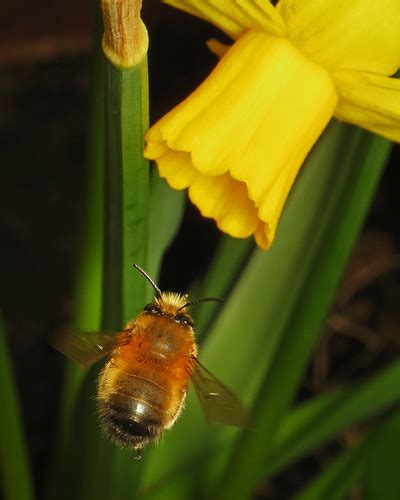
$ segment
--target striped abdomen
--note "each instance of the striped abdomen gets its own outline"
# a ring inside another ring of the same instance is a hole
[[[100,420],[103,428],[110,439],[122,446],[140,448],[159,437],[164,430],[172,426],[181,411],[184,402],[191,369],[191,356],[195,348],[191,336],[181,335],[188,332],[178,330],[177,336],[177,324],[165,324],[166,319],[160,323],[159,318],[148,318],[139,317],[137,322],[141,328],[134,334],[124,334],[121,338],[120,346],[107,363],[100,376],[98,394]]]

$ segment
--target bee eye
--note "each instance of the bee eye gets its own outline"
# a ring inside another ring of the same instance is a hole
[[[157,305],[153,303],[149,303],[144,307],[144,311],[145,311],[152,314],[160,314],[161,310],[160,309]]]
[[[174,320],[179,323],[182,324],[187,325],[191,327],[195,326],[194,325],[193,319],[189,316],[184,314],[178,314],[174,316]]]

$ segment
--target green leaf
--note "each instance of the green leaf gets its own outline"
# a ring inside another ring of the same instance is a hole
[[[343,498],[360,479],[362,475],[365,462],[365,452],[369,443],[365,441],[360,444],[348,449],[343,452],[313,481],[299,494],[295,496],[295,500],[339,500]]]
[[[397,413],[392,419],[377,432],[368,449],[366,460],[365,477],[365,498],[369,500],[397,500],[399,497],[400,487],[399,464],[400,436],[400,413]]]
[[[250,255],[254,245],[251,239],[236,239],[226,235],[222,235],[219,243],[208,270],[207,274],[202,282],[198,292],[198,297],[227,297],[239,275],[245,266],[246,260]],[[201,334],[200,339],[203,344],[207,335],[207,329],[221,308],[220,303],[210,303],[205,307],[198,307],[193,313],[197,335]]]
[[[2,319],[0,316],[0,375],[2,410],[0,413],[0,440],[1,444],[0,449],[1,480],[4,496],[4,500],[32,500],[34,497],[32,481],[22,421],[15,380],[11,363],[11,358],[8,349],[6,335]]]
[[[279,472],[320,445],[326,443],[348,427],[382,412],[400,400],[400,362],[396,361],[362,382],[350,384],[350,386],[316,398],[301,405],[289,411],[278,430],[259,478],[269,477]]]
[[[361,442],[343,452],[297,496],[295,500],[317,500],[321,499],[334,500],[344,498],[348,498],[348,494],[351,488],[358,483],[363,483],[363,498],[384,500],[397,499],[400,488],[398,473],[398,451],[400,443],[400,415],[398,412],[388,418],[375,430],[363,437]]]
[[[162,258],[166,250],[171,243],[179,228],[183,215],[185,203],[185,196],[183,191],[176,191],[170,188],[166,182],[160,178],[155,167],[152,172],[151,181],[150,209],[149,218],[149,235],[148,254],[146,271],[153,279],[157,280],[159,274]],[[150,294],[152,293],[150,286],[148,289]]]
[[[341,149],[337,148],[341,142],[336,143],[335,155],[320,157],[320,171],[327,169],[333,174],[329,191],[315,208],[315,212],[311,219],[315,228],[314,235],[303,235],[303,256],[315,244],[315,256],[301,295],[297,300],[276,355],[260,390],[254,410],[255,432],[243,433],[237,442],[222,478],[217,498],[243,498],[249,495],[262,471],[262,465],[268,456],[272,440],[281,419],[295,393],[318,336],[319,331],[327,313],[351,250],[365,216],[390,150],[390,144],[384,139],[341,125],[346,132]],[[320,192],[323,184],[315,177],[313,192]],[[300,258],[297,265],[303,264]]]

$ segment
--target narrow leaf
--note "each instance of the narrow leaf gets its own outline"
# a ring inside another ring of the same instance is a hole
[[[365,462],[365,452],[369,442],[362,442],[362,443],[346,450],[338,457],[313,481],[299,494],[295,496],[295,500],[339,500],[346,497],[352,488],[360,479],[362,475]]]
[[[198,297],[216,296],[215,297],[227,298],[229,293],[235,282],[238,276],[245,266],[246,260],[249,256],[254,246],[250,239],[235,239],[229,236],[222,235],[216,251],[210,264],[206,275],[199,288]],[[203,344],[208,334],[207,329],[221,308],[220,304],[216,303],[211,303],[204,307],[198,308],[194,313],[197,334],[201,335],[200,339]]]
[[[4,500],[32,500],[34,497],[32,481],[20,409],[15,381],[2,318],[0,316],[0,375],[2,410],[0,413],[0,440],[1,444],[0,449],[1,480],[4,496]]]
[[[256,432],[243,434],[237,443],[222,480],[219,494],[221,498],[242,498],[249,494],[261,472],[262,464],[268,455],[273,437],[282,416],[294,395],[315,343],[324,318],[328,310],[354,242],[365,216],[390,149],[389,143],[382,139],[357,130],[352,137],[350,126],[348,135],[352,145],[346,154],[337,150],[335,169],[338,174],[331,187],[330,199],[334,199],[333,205],[329,205],[329,199],[314,215],[315,227],[319,226],[321,234],[312,267],[300,298],[297,303],[280,346],[258,396],[255,408],[255,422]],[[304,255],[310,241],[304,236]],[[333,167],[325,160],[320,169]]]
[[[317,447],[329,441],[351,425],[376,415],[393,405],[400,400],[400,361],[395,361],[363,382],[355,383],[350,386],[319,397],[305,403],[300,406],[289,411],[278,430],[269,454],[261,473],[260,478],[268,477],[279,472]]]
[[[370,500],[397,500],[399,497],[400,487],[399,464],[400,434],[400,415],[398,412],[392,419],[377,432],[368,449],[366,458],[365,479],[366,494],[365,497]]]
[[[153,169],[151,177],[151,185],[149,221],[149,238],[147,264],[146,270],[150,276],[157,280],[159,273],[163,255],[175,236],[179,228],[183,215],[185,203],[184,191],[176,191],[170,188],[164,179],[160,178],[156,169]],[[149,287],[150,295],[151,291]]]

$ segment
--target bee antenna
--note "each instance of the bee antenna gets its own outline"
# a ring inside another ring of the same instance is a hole
[[[193,300],[186,303],[183,306],[179,307],[178,311],[179,311],[185,308],[199,303],[208,302],[224,302],[224,300],[223,298],[215,297],[205,297],[207,298],[197,299]]]
[[[161,296],[161,291],[152,279],[139,265],[135,264],[133,264],[133,267],[136,269],[147,279],[154,289],[156,293],[156,296],[159,297]]]

